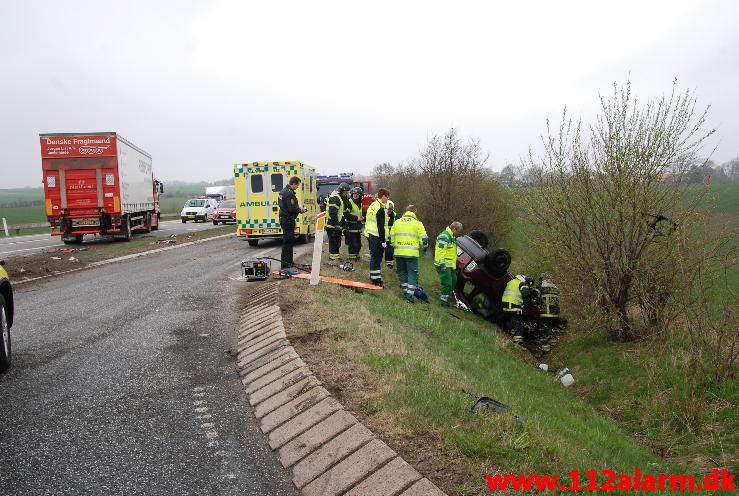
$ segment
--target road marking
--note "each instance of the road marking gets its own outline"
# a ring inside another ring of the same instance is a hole
[[[59,244],[57,245],[53,245],[40,247],[21,249],[8,251],[0,252],[0,254],[7,254],[20,252],[34,250],[40,250],[48,248],[62,247],[66,245],[62,244]]]

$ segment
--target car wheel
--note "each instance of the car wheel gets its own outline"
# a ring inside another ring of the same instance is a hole
[[[486,249],[489,243],[489,239],[487,235],[483,231],[477,230],[473,230],[467,235],[475,241],[484,249]]]
[[[187,220],[185,219],[181,219],[181,221],[183,224],[187,222]]]
[[[251,246],[253,247],[258,245],[258,239],[247,239],[249,246]]]
[[[8,318],[7,307],[4,297],[0,294],[0,373],[5,371],[10,367],[11,359],[11,347],[10,330]]]
[[[484,263],[486,268],[491,273],[493,277],[501,277],[506,274],[511,263],[511,258],[510,254],[507,250],[499,248],[487,254]]]
[[[218,221],[214,220],[212,222],[214,226],[217,226],[218,225]]]

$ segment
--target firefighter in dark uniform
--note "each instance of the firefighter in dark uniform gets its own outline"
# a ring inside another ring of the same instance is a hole
[[[340,258],[340,251],[342,234],[346,221],[351,220],[355,220],[358,218],[346,212],[349,208],[348,197],[350,186],[348,183],[341,183],[338,187],[329,197],[327,203],[327,224],[325,227],[328,237],[329,251],[329,260],[336,263]]]
[[[351,196],[348,200],[349,206],[348,212],[357,220],[351,220],[347,217],[345,235],[345,239],[348,249],[348,256],[349,260],[359,260],[361,247],[362,213],[362,203],[363,191],[361,187],[354,187],[351,191]]]
[[[308,210],[299,206],[295,191],[300,187],[301,179],[296,176],[290,178],[287,186],[280,191],[279,196],[279,219],[283,234],[281,261],[281,268],[284,269],[293,266],[293,248],[295,235],[294,230],[296,226],[296,219],[298,215]]]

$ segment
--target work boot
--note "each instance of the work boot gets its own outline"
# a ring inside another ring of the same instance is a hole
[[[414,304],[415,302],[414,296],[404,295],[404,300],[409,303]]]
[[[382,280],[375,279],[371,279],[370,282],[372,284],[380,287],[384,287],[384,284]]]
[[[519,334],[514,334],[513,337],[513,342],[518,344],[522,344],[523,342],[523,336]]]

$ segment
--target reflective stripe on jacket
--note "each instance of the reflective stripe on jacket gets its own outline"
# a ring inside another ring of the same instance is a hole
[[[418,220],[415,212],[406,212],[403,216],[395,221],[391,229],[391,240],[394,250],[395,257],[419,257],[421,254],[421,250],[427,246],[427,234],[423,223]]]
[[[441,267],[456,268],[457,249],[456,244],[456,240],[450,227],[447,227],[444,231],[437,236],[435,248],[434,261],[435,265]]]
[[[377,224],[377,214],[380,209],[384,209],[385,205],[378,199],[377,199],[368,207],[365,222],[365,227],[364,234],[367,238],[371,235],[379,237],[379,232]]]

